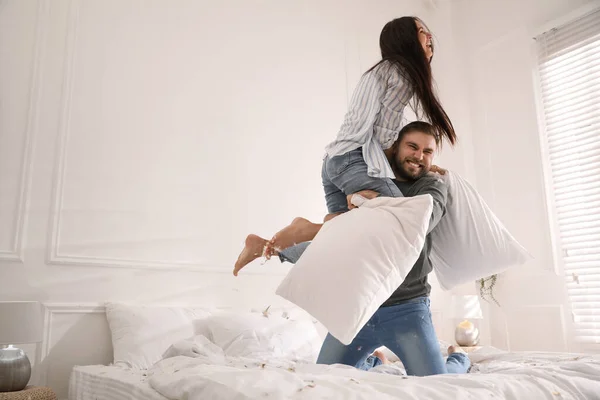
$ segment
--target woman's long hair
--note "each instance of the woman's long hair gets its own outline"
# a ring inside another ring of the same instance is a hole
[[[435,128],[441,138],[447,139],[453,146],[456,142],[457,137],[450,119],[439,102],[433,87],[433,80],[430,63],[419,40],[419,34],[416,22],[418,21],[425,25],[421,20],[415,17],[401,17],[388,22],[384,27],[380,35],[380,44],[382,59],[371,70],[383,62],[388,61],[400,68],[401,74],[413,87],[416,103],[413,107],[418,119],[418,108],[420,107],[429,121]]]

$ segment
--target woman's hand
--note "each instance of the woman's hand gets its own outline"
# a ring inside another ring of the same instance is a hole
[[[446,175],[444,174],[448,171],[436,165],[432,165],[431,169],[430,167],[430,172],[437,173],[441,175]]]
[[[352,203],[352,198],[355,194],[356,195],[360,196],[367,200],[369,200],[375,198],[379,196],[379,193],[372,190],[363,190],[356,193],[351,194],[347,196],[347,200],[348,208],[351,209],[357,208],[357,206]]]

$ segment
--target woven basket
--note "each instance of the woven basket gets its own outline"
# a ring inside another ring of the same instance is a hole
[[[0,400],[57,400],[57,397],[53,390],[47,387],[26,387],[24,390],[12,392],[4,392],[0,393]]]

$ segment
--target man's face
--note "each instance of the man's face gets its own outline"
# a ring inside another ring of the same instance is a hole
[[[398,179],[403,180],[413,181],[422,177],[428,173],[432,165],[434,154],[437,148],[435,139],[432,135],[416,131],[404,135],[398,146],[394,162],[394,169]]]

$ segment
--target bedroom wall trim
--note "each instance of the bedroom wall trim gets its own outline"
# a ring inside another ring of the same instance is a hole
[[[199,260],[152,260],[80,255],[61,253],[61,222],[64,200],[65,177],[68,166],[68,145],[72,133],[70,125],[74,78],[74,73],[79,31],[80,9],[80,0],[68,0],[68,25],[65,36],[66,48],[65,62],[63,64],[60,109],[60,118],[58,130],[58,141],[53,169],[52,186],[53,190],[46,253],[46,264],[51,265],[94,267],[127,268],[132,269],[182,271],[226,273],[230,274],[234,266],[203,262]],[[285,275],[286,269],[271,270],[249,269],[245,273],[256,275]],[[21,236],[22,228],[17,233]],[[40,2],[44,4],[48,1],[44,0]],[[21,244],[19,239],[19,254]],[[11,257],[11,253],[4,256]],[[16,254],[13,258],[19,258]],[[28,176],[24,181],[28,181]]]
[[[17,207],[13,217],[12,245],[10,249],[0,249],[0,261],[24,262],[23,251],[25,239],[25,230],[29,205],[34,147],[39,115],[39,105],[42,81],[41,77],[43,50],[45,46],[47,13],[49,8],[47,0],[38,0],[35,31],[35,38],[32,51],[33,55],[33,61],[29,88],[26,118],[24,129],[24,141],[23,152],[21,160]]]

